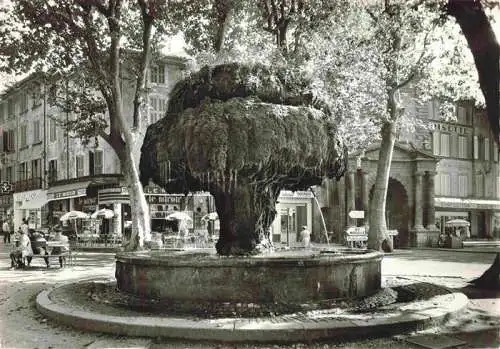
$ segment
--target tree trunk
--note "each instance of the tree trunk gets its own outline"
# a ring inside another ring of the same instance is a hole
[[[456,19],[467,41],[474,58],[478,74],[480,86],[485,98],[490,126],[498,142],[499,130],[499,90],[500,70],[499,64],[500,58],[500,48],[495,34],[480,2],[476,0],[449,0],[447,9],[449,14]]]
[[[132,147],[127,143],[122,153],[123,155],[121,162],[127,183],[129,192],[130,203],[132,208],[132,233],[129,241],[124,241],[125,250],[132,251],[142,249],[144,245],[144,241],[149,241],[151,238],[151,234],[149,210],[145,197],[142,185],[139,179],[139,175],[132,151]]]
[[[376,177],[370,207],[369,219],[370,223],[368,235],[368,241],[367,248],[379,251],[382,249],[383,243],[387,236],[386,234],[387,228],[385,215],[386,201],[390,170],[395,140],[395,122],[387,121],[382,125],[381,132],[382,137],[379,154]]]
[[[220,222],[220,230],[219,239],[216,245],[217,253],[221,255],[239,255],[251,252],[256,246],[259,240],[258,234],[255,231],[257,216],[252,206],[252,200],[249,186],[239,186],[230,192],[224,191],[220,191],[213,193],[216,207]]]
[[[249,254],[254,251],[262,236],[269,238],[269,228],[276,215],[275,205],[279,194],[279,187],[273,184],[268,183],[259,185],[252,185],[239,183],[238,186],[233,187],[231,191],[223,190],[212,190],[211,192],[214,197],[216,207],[220,222],[220,230],[219,239],[216,245],[217,253],[221,255],[236,255]]]
[[[478,278],[470,282],[477,287],[481,288],[490,289],[500,290],[500,251],[496,256],[496,257],[492,265]]]

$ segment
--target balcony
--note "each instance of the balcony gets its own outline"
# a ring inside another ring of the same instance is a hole
[[[16,192],[20,192],[32,190],[41,189],[42,187],[42,178],[40,177],[36,177],[38,178],[33,178],[19,181],[15,182],[14,187],[14,191]]]

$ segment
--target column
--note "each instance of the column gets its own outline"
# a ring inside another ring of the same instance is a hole
[[[414,176],[415,181],[414,184],[414,197],[415,195],[414,204],[414,225],[413,230],[423,230],[423,172],[417,172]]]
[[[355,172],[351,171],[350,171],[346,173],[346,180],[347,200],[346,205],[347,211],[346,209],[347,221],[347,226],[354,226],[354,220],[349,217],[348,215],[350,211],[355,210]]]
[[[361,184],[362,208],[365,213],[364,223],[365,225],[369,225],[369,190],[368,185],[367,172],[365,171],[361,171]]]
[[[435,194],[435,178],[436,172],[426,171],[427,177],[427,196],[428,200],[427,205],[427,213],[426,222],[427,224],[426,229],[431,230],[437,230],[435,223],[435,206],[434,202]]]

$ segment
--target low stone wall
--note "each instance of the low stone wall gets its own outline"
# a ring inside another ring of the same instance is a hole
[[[116,257],[116,274],[118,290],[141,297],[154,299],[195,301],[200,300],[219,302],[264,303],[269,302],[297,303],[339,298],[363,297],[372,294],[381,288],[381,264],[382,254],[377,252],[362,252],[342,254],[327,254],[316,252],[304,255],[296,255],[292,252],[250,257],[223,257],[182,252],[157,253],[149,251],[132,253],[118,253]]]
[[[440,233],[438,230],[421,230],[417,231],[410,231],[410,247],[438,247],[438,241]]]

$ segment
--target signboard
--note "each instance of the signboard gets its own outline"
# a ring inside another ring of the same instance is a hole
[[[353,210],[348,213],[349,217],[353,219],[364,219],[364,211],[354,210]]]
[[[12,190],[12,186],[10,182],[5,181],[0,183],[0,192],[3,193],[10,193]]]
[[[47,198],[50,200],[60,199],[77,197],[86,195],[86,188],[79,188],[81,189],[77,189],[47,194]]]
[[[180,204],[183,196],[167,195],[146,195],[146,201],[150,204]]]

